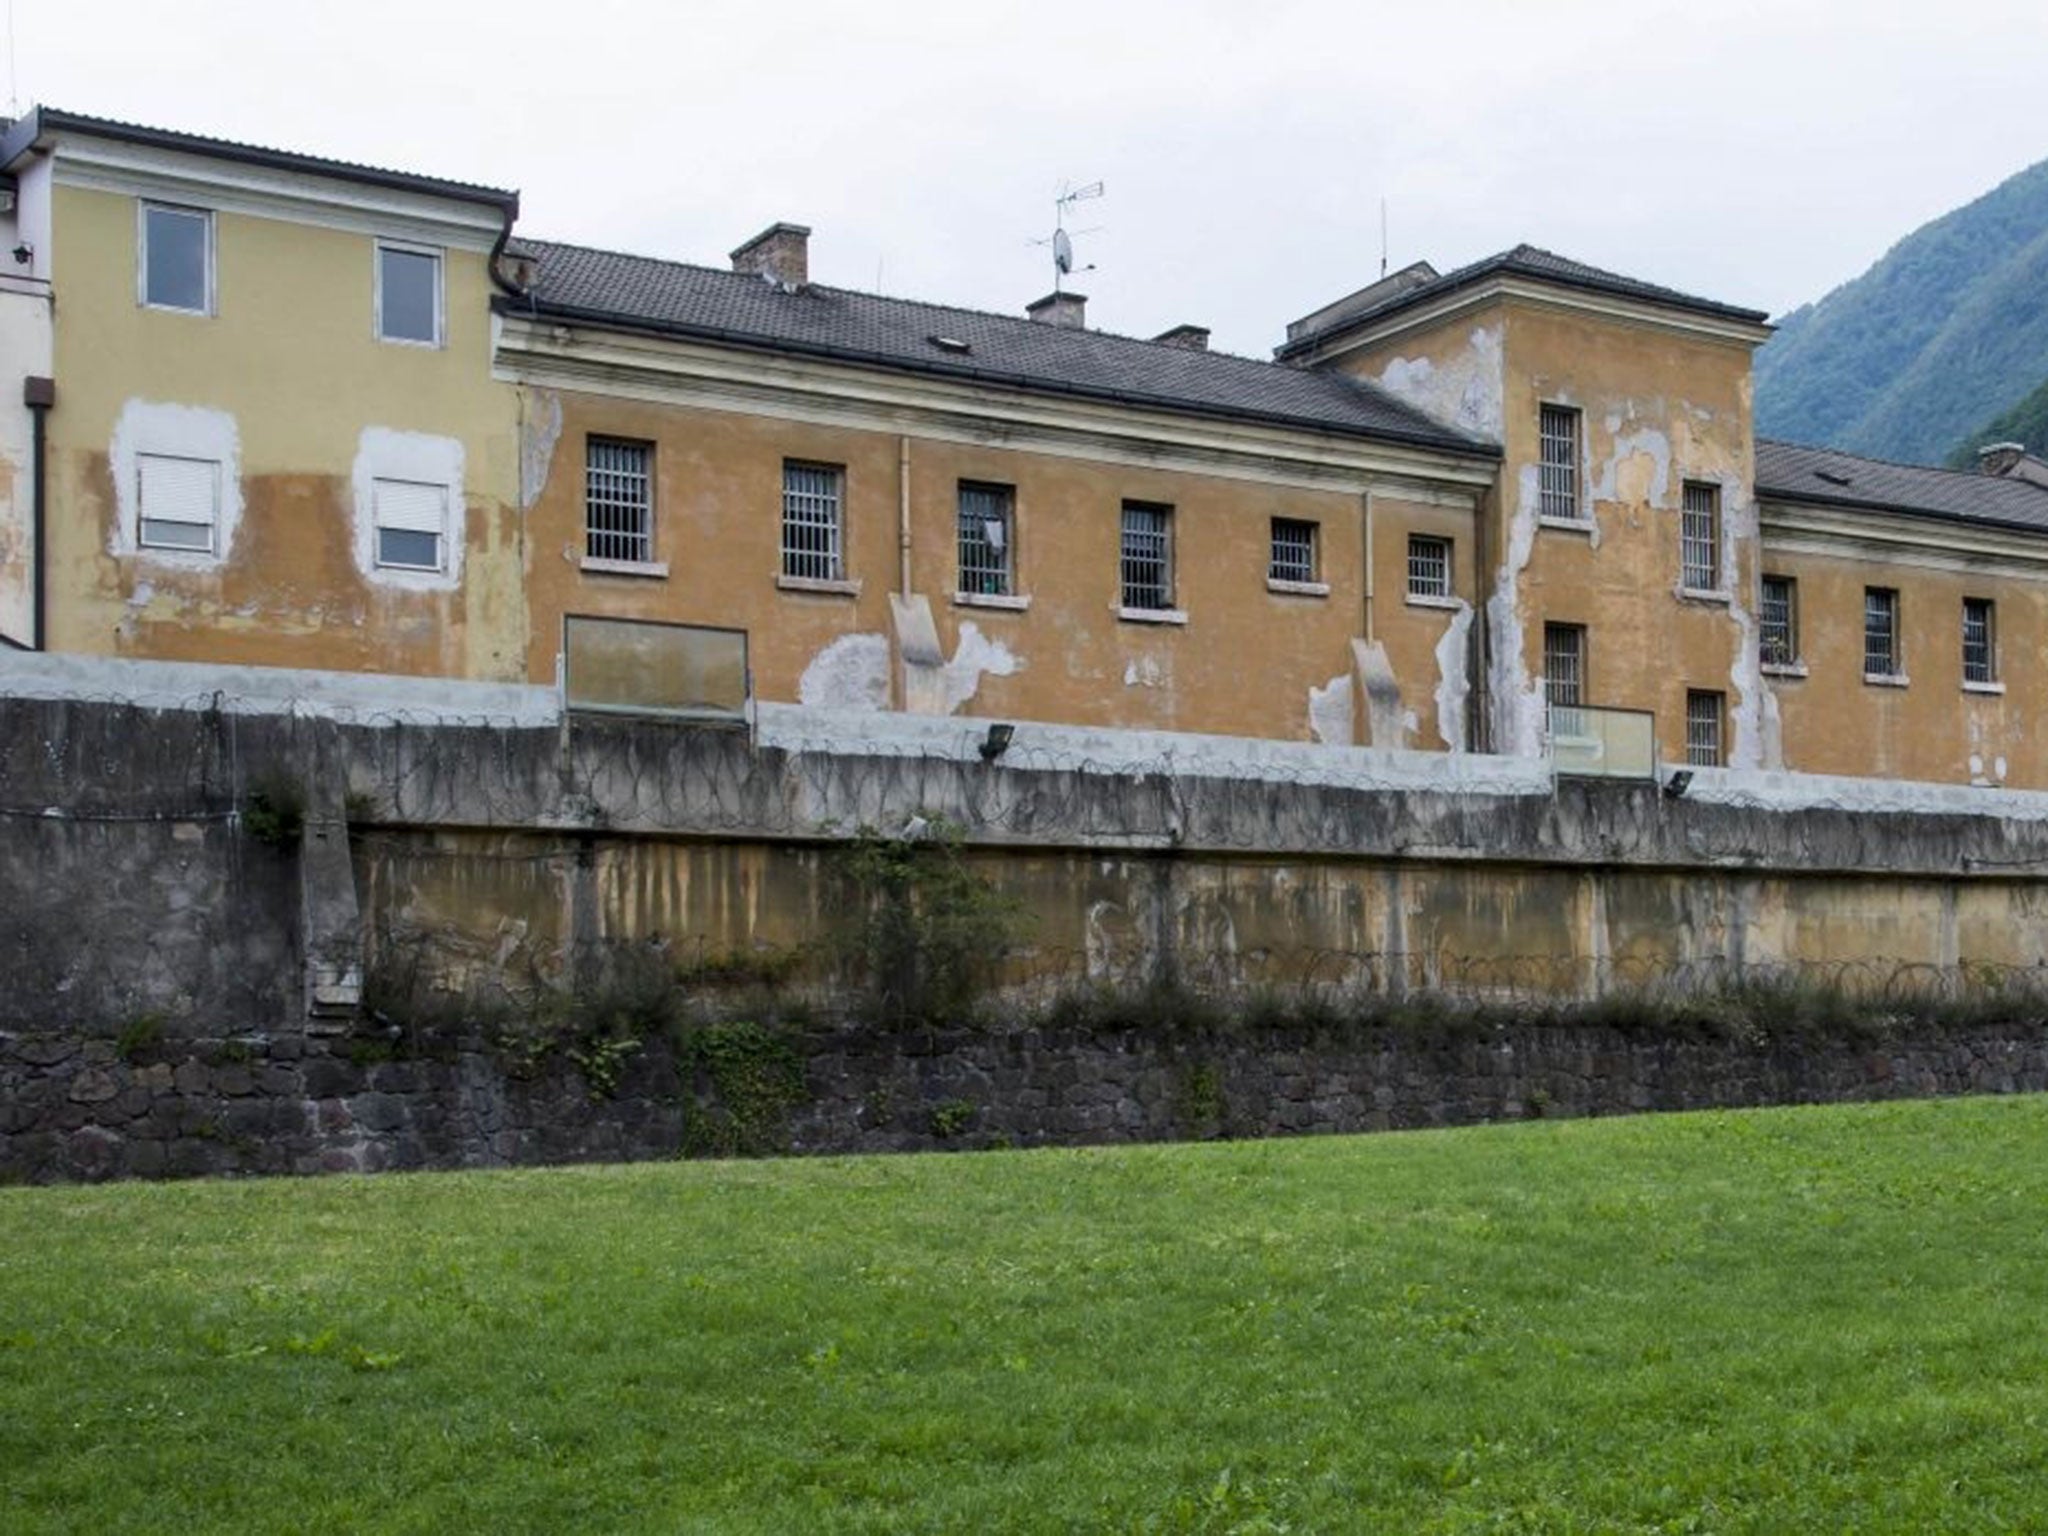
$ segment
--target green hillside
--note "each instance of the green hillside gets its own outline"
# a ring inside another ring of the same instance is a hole
[[[2026,395],[2048,374],[2048,160],[2010,178],[1988,194],[1908,235],[1864,275],[1781,320],[1779,332],[1757,355],[1756,414],[1759,434],[1910,462],[1938,463],[1997,412]]]
[[[2048,456],[2048,378],[2017,404],[2006,410],[1969,436],[1952,451],[1948,460],[1950,467],[1964,469],[1975,468],[1977,448],[1990,443],[2019,442],[2036,456]]]

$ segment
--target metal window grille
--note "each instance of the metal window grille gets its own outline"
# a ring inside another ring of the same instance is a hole
[[[1720,586],[1720,492],[1718,486],[1695,482],[1684,484],[1681,534],[1682,554],[1682,584],[1685,588],[1702,591],[1718,591]]]
[[[1012,593],[1014,509],[1014,490],[1008,486],[962,483],[958,494],[958,591],[979,595],[1008,595]]]
[[[1963,673],[1965,682],[1990,683],[1996,681],[1993,605],[1990,600],[1966,598],[1963,604]]]
[[[595,559],[648,563],[653,559],[652,522],[652,452],[649,444],[591,438],[586,445],[586,556]]]
[[[841,518],[843,471],[835,467],[786,462],[784,469],[782,540],[782,572],[787,577],[815,580],[841,580],[844,573]]]
[[[1544,679],[1547,702],[1553,707],[1575,707],[1584,704],[1585,632],[1582,626],[1547,624],[1544,633]]]
[[[1760,627],[1760,660],[1767,665],[1791,666],[1797,662],[1797,649],[1795,584],[1792,578],[1765,575],[1762,580]]]
[[[1723,761],[1722,741],[1725,697],[1721,692],[1691,690],[1686,695],[1686,761],[1689,766],[1719,767]]]
[[[1317,525],[1313,522],[1275,517],[1271,524],[1271,544],[1269,578],[1276,581],[1311,583],[1317,581]]]
[[[1407,567],[1408,594],[1415,597],[1448,598],[1451,594],[1450,557],[1450,540],[1429,536],[1411,535],[1408,542]]]
[[[1540,408],[1541,463],[1540,468],[1540,512],[1542,517],[1580,522],[1585,516],[1580,504],[1578,472],[1580,412],[1568,407],[1545,405]]]
[[[1898,595],[1895,589],[1867,588],[1865,598],[1864,670],[1866,675],[1890,677],[1898,675]]]
[[[1120,576],[1122,607],[1137,609],[1163,610],[1172,608],[1171,561],[1171,508],[1153,505],[1127,504],[1122,508]]]

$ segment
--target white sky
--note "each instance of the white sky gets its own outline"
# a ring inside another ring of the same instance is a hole
[[[525,233],[711,264],[774,219],[811,224],[813,280],[1012,313],[1050,287],[1050,254],[1028,242],[1049,232],[1058,185],[1104,179],[1108,196],[1077,209],[1078,244],[1093,325],[1145,336],[1182,321],[1212,325],[1217,347],[1264,356],[1290,320],[1378,275],[1381,198],[1389,205],[1392,265],[1426,257],[1442,269],[1524,241],[1653,281],[1779,314],[1856,275],[1902,235],[2048,154],[2048,0],[1732,0],[1598,4],[1567,0],[1099,0],[1094,4],[784,0],[664,5],[618,0],[300,4],[298,0],[12,0],[15,99],[520,189]]]

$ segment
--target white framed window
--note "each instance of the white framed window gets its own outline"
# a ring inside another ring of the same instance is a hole
[[[843,513],[844,472],[843,467],[785,460],[783,477],[782,576],[799,581],[845,581]]]
[[[212,314],[214,306],[214,216],[207,210],[143,202],[138,210],[138,299],[146,307],[203,315]]]
[[[1586,522],[1587,514],[1581,503],[1579,476],[1581,429],[1581,413],[1577,408],[1544,403],[1539,412],[1540,464],[1540,518],[1570,522]]]
[[[1012,486],[962,481],[958,488],[957,531],[958,555],[958,593],[980,596],[1011,596],[1014,590],[1014,490]]]
[[[1899,642],[1899,606],[1897,589],[1866,587],[1865,602],[1864,670],[1868,678],[1896,679],[1902,676]]]
[[[1723,762],[1723,723],[1725,715],[1725,695],[1719,691],[1688,690],[1686,700],[1686,761],[1689,766],[1719,767]]]
[[[402,344],[439,347],[443,339],[442,255],[435,249],[379,241],[375,247],[374,288],[375,329],[379,339]]]
[[[1127,502],[1122,506],[1120,550],[1120,607],[1131,610],[1163,612],[1173,610],[1172,507],[1156,504]]]
[[[1278,517],[1271,519],[1271,540],[1268,578],[1272,581],[1299,584],[1312,584],[1319,581],[1319,525],[1312,521]]]
[[[1764,575],[1761,582],[1760,659],[1764,666],[1793,667],[1798,664],[1797,586],[1794,577]]]
[[[1681,523],[1681,586],[1690,591],[1719,592],[1721,585],[1720,545],[1721,541],[1720,487],[1709,483],[1688,481],[1683,484]]]
[[[373,506],[376,566],[406,571],[443,572],[446,568],[446,538],[449,488],[444,484],[380,478],[373,481]]]
[[[1544,689],[1551,730],[1554,736],[1571,736],[1582,734],[1585,722],[1579,712],[1584,703],[1586,673],[1587,631],[1582,625],[1548,623],[1544,629]]]
[[[1412,598],[1447,600],[1452,596],[1451,557],[1451,541],[1440,537],[1421,535],[1409,535],[1407,556],[1407,593]]]
[[[140,548],[209,555],[217,553],[222,465],[212,460],[141,452],[136,455],[137,542]]]
[[[1963,603],[1962,628],[1963,679],[1966,683],[1987,685],[1998,682],[1994,604],[1990,599],[1964,598]]]
[[[591,436],[586,443],[586,558],[647,566],[653,562],[653,446],[648,443]]]

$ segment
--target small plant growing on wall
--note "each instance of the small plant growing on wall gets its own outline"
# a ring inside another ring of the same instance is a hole
[[[996,981],[1023,917],[1019,905],[976,872],[964,856],[958,829],[939,821],[926,824],[918,837],[886,837],[864,828],[844,855],[843,872],[849,887],[850,926],[844,940],[851,968],[862,987],[864,1006],[875,1022],[887,1025],[957,1023],[971,1018],[980,999]]]
[[[241,825],[251,837],[267,846],[283,849],[296,845],[300,837],[304,821],[304,797],[298,785],[283,776],[273,775],[251,783],[241,811]]]

